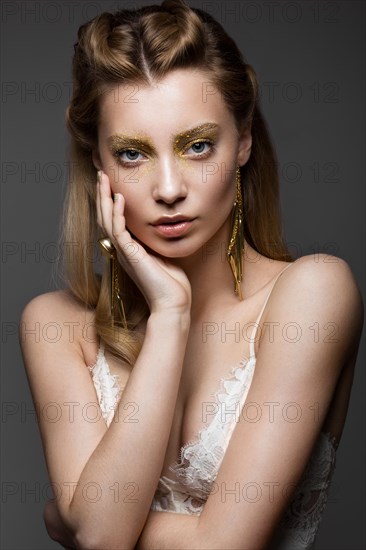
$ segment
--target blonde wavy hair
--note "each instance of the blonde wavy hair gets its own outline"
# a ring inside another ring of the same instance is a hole
[[[241,170],[244,202],[244,237],[255,250],[266,257],[278,260],[294,261],[286,247],[282,233],[279,200],[279,184],[276,158],[267,127],[259,107],[258,84],[254,70],[244,59],[235,43],[214,18],[202,10],[190,8],[183,0],[164,0],[160,6],[155,5],[133,10],[121,10],[115,13],[103,13],[80,27],[73,60],[73,93],[66,115],[67,126],[71,134],[70,163],[72,167],[67,190],[63,217],[61,221],[61,246],[72,243],[72,252],[63,261],[60,271],[69,292],[83,305],[95,311],[96,331],[112,353],[133,367],[141,347],[142,337],[135,328],[148,314],[147,304],[136,285],[119,266],[119,276],[129,328],[111,327],[107,269],[100,276],[95,269],[95,264],[90,257],[90,246],[101,236],[96,220],[96,188],[97,172],[92,161],[92,151],[97,145],[97,134],[99,99],[109,86],[119,83],[147,86],[163,78],[171,71],[178,68],[199,68],[209,75],[210,81],[220,92],[229,110],[233,113],[238,130],[250,125],[253,141],[250,159]]]

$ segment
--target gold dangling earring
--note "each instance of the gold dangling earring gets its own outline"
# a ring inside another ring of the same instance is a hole
[[[227,251],[227,257],[234,279],[234,289],[240,300],[243,300],[240,282],[241,284],[243,273],[242,274],[243,266],[244,244],[243,212],[243,203],[241,187],[240,165],[236,170],[236,198],[233,206],[231,226],[231,235]]]
[[[110,239],[105,237],[98,240],[99,245],[102,251],[108,255],[109,259],[109,289],[111,313],[111,323],[113,328],[116,317],[118,317],[123,328],[127,330],[127,322],[119,285],[117,263],[116,250]]]

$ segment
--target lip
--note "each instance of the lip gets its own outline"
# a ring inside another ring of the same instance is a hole
[[[165,216],[160,218],[152,225],[159,234],[168,237],[178,237],[182,235],[187,232],[192,225],[195,218],[191,219],[181,215],[175,215],[173,216]]]
[[[156,226],[164,224],[181,222],[190,221],[193,219],[178,213],[170,216],[163,216],[156,220],[152,225]]]

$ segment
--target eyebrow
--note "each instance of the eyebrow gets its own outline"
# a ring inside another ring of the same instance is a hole
[[[139,149],[143,149],[151,153],[155,153],[155,149],[149,137],[142,135],[129,136],[125,134],[115,134],[107,138],[107,142],[112,153],[118,152],[121,148],[126,147]]]
[[[209,122],[197,126],[197,127],[192,128],[180,133],[176,136],[172,136],[172,140],[174,143],[174,148],[179,149],[185,144],[193,140],[198,137],[203,133],[210,133],[216,135],[219,128],[218,124]]]
[[[113,154],[123,147],[138,148],[136,149],[142,148],[152,153],[157,153],[150,137],[141,133],[130,136],[126,134],[115,134],[107,138],[107,142]],[[174,145],[174,148],[178,149],[184,144],[193,140],[198,137],[203,133],[211,132],[216,134],[219,128],[218,124],[210,122],[207,122],[186,130],[175,135],[171,135],[171,140]]]

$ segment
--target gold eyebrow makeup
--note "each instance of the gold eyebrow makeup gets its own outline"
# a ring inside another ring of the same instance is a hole
[[[217,139],[218,132],[219,128],[217,124],[213,123],[206,123],[185,131],[177,135],[174,139],[174,149],[176,153],[180,156],[186,151],[187,145],[197,140],[201,140],[203,141],[209,139],[213,140]]]
[[[155,154],[155,149],[150,138],[146,136],[138,135],[131,137],[126,135],[120,134],[116,134],[109,137],[107,141],[110,151],[114,154],[118,153],[122,149],[135,149],[146,153],[151,155]]]
[[[214,123],[206,123],[180,133],[176,136],[172,136],[172,140],[174,144],[174,150],[180,155],[185,146],[196,139],[216,139],[218,132],[218,125]],[[115,153],[124,148],[131,148],[142,149],[151,154],[155,154],[156,152],[150,137],[141,135],[130,136],[123,134],[116,134],[111,136],[106,140],[112,153]]]

